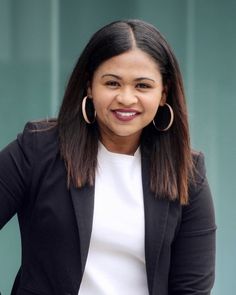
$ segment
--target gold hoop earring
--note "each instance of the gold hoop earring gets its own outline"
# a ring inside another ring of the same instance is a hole
[[[169,130],[173,123],[174,119],[174,113],[172,107],[167,103],[165,103],[164,106],[158,108],[158,110],[155,117],[152,122],[153,122],[154,127],[159,131],[161,131],[161,132]]]
[[[83,117],[86,123],[91,124],[93,124],[95,122],[96,116],[96,112],[94,108],[93,101],[92,103],[92,98],[85,96],[82,101],[82,111]]]

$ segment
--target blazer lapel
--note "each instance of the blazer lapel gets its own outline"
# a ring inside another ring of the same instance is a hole
[[[79,233],[80,243],[80,247],[81,261],[82,273],[84,272],[90,241],[91,236],[93,219],[94,201],[94,186],[85,186],[78,189],[71,185],[70,190],[76,218]]]
[[[142,176],[143,186],[144,202],[145,224],[145,249],[146,267],[149,293],[152,294],[153,285],[154,281],[155,270],[158,265],[158,261],[165,233],[168,215],[169,208],[169,204],[168,200],[159,198],[155,198],[154,194],[150,190],[150,167],[149,163],[150,157],[146,156],[142,153]]]

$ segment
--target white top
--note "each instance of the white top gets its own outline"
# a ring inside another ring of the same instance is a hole
[[[81,295],[148,295],[148,290],[145,264],[144,243],[144,219],[143,196],[141,173],[141,159],[140,150],[138,149],[134,156],[113,153],[109,151],[100,143],[98,154],[98,168],[96,174],[94,212],[92,232],[89,251],[84,273],[79,293]]]

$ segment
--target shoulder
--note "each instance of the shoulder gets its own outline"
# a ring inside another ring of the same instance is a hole
[[[41,138],[44,138],[57,137],[57,129],[58,131],[57,124],[57,120],[44,120],[40,121],[28,121],[24,127],[23,131],[19,136],[23,135],[24,136],[34,136],[35,134]]]
[[[43,121],[36,121],[28,122],[25,126],[22,133],[18,134],[17,139],[20,145],[24,146],[25,148],[29,147],[30,148],[41,148],[44,146],[46,147],[47,145],[52,146],[56,146],[58,143],[58,134],[57,121],[55,120],[47,120]]]
[[[28,122],[24,127],[22,132],[17,135],[16,139],[9,143],[6,147],[1,150],[1,159],[4,159],[6,155],[6,157],[11,157],[12,159],[16,159],[21,156],[23,159],[29,160],[36,155],[38,149],[39,150],[44,146],[48,146],[57,145],[58,137],[57,124],[55,120],[51,121],[42,121]]]
[[[193,176],[191,179],[189,187],[189,203],[183,207],[183,216],[182,223],[190,225],[187,229],[187,231],[197,230],[201,231],[210,230],[215,230],[215,218],[213,200],[207,177],[206,172],[204,157],[203,152],[192,152],[194,168],[193,172]]]
[[[199,151],[192,150],[191,152],[192,156],[193,164],[193,180],[196,184],[200,185],[205,178],[206,176],[206,170],[205,161],[205,157],[203,152]]]
[[[31,164],[37,162],[44,161],[45,157],[48,158],[48,157],[57,155],[59,153],[58,134],[57,126],[56,121],[39,121],[35,122],[28,122],[25,126],[22,132],[18,134],[16,140],[11,143],[8,148],[9,152],[10,152],[17,157],[21,157],[22,158]]]
[[[189,185],[189,197],[193,196],[193,194],[196,194],[201,188],[205,181],[207,181],[206,176],[205,156],[204,155],[201,151],[198,151],[192,150],[191,153],[192,156],[193,166],[192,176],[190,176]]]

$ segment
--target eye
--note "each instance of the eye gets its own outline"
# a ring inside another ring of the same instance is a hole
[[[112,88],[115,88],[119,86],[120,85],[117,81],[111,80],[110,81],[106,81],[105,84],[106,85]]]
[[[136,88],[144,89],[148,89],[151,88],[151,85],[150,85],[146,83],[138,83],[136,86]]]

